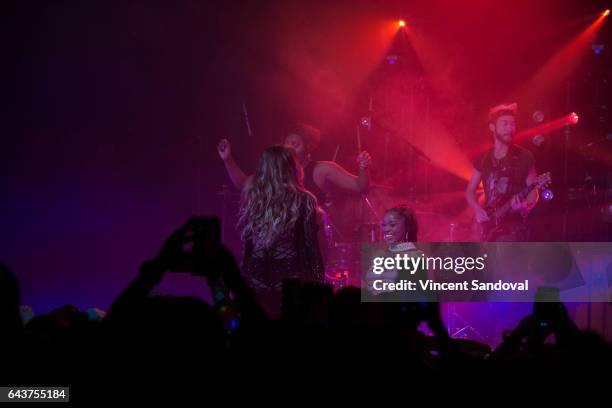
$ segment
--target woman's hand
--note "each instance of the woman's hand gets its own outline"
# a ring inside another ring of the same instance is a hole
[[[227,161],[231,156],[231,145],[229,141],[229,140],[224,138],[220,140],[217,146],[218,153],[220,157],[223,161]]]

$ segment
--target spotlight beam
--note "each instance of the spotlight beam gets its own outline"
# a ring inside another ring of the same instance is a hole
[[[593,39],[595,34],[601,27],[606,16],[602,12],[592,23],[554,55],[522,86],[515,97],[519,97],[522,99],[530,99],[532,95],[545,93],[564,81],[567,76],[582,60],[581,56],[586,52],[591,49],[590,44]]]
[[[517,138],[526,138],[531,137],[537,135],[541,135],[555,131],[569,125],[576,125],[579,120],[579,115],[574,112],[569,114],[562,117],[539,125],[526,130],[522,131],[517,134]]]

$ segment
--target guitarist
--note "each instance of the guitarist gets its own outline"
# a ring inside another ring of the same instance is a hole
[[[512,143],[516,132],[516,121],[517,103],[507,105],[501,105],[491,108],[489,112],[489,128],[494,137],[494,146],[477,157],[474,162],[472,175],[466,190],[466,197],[468,204],[474,209],[476,221],[484,225],[491,220],[488,213],[478,202],[475,192],[482,181],[484,190],[486,207],[495,208],[507,202],[511,202],[511,210],[487,238],[488,241],[502,241],[519,242],[527,240],[527,231],[526,218],[528,214],[538,201],[538,193],[537,188],[532,190],[523,201],[519,196],[519,192],[536,181],[537,177],[533,153]]]

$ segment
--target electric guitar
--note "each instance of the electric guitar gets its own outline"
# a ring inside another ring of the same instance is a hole
[[[506,217],[510,212],[512,208],[512,201],[514,194],[508,194],[497,197],[497,199],[487,205],[484,209],[487,213],[489,220],[481,223],[475,222],[474,226],[475,238],[483,242],[489,241],[501,228]],[[539,175],[533,183],[526,187],[517,194],[520,200],[524,201],[527,197],[534,189],[548,186],[551,182],[551,174],[548,172]]]

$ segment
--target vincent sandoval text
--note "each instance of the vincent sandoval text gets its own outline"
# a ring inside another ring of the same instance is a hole
[[[375,280],[373,283],[373,289],[376,291],[414,291],[418,290],[427,291],[441,291],[439,292],[451,291],[529,291],[529,281],[517,282],[507,282],[500,280],[496,282],[482,282],[478,280],[465,281],[461,282],[436,282],[432,280],[421,280],[415,281],[405,280],[401,280],[397,282],[385,282],[382,280]]]

